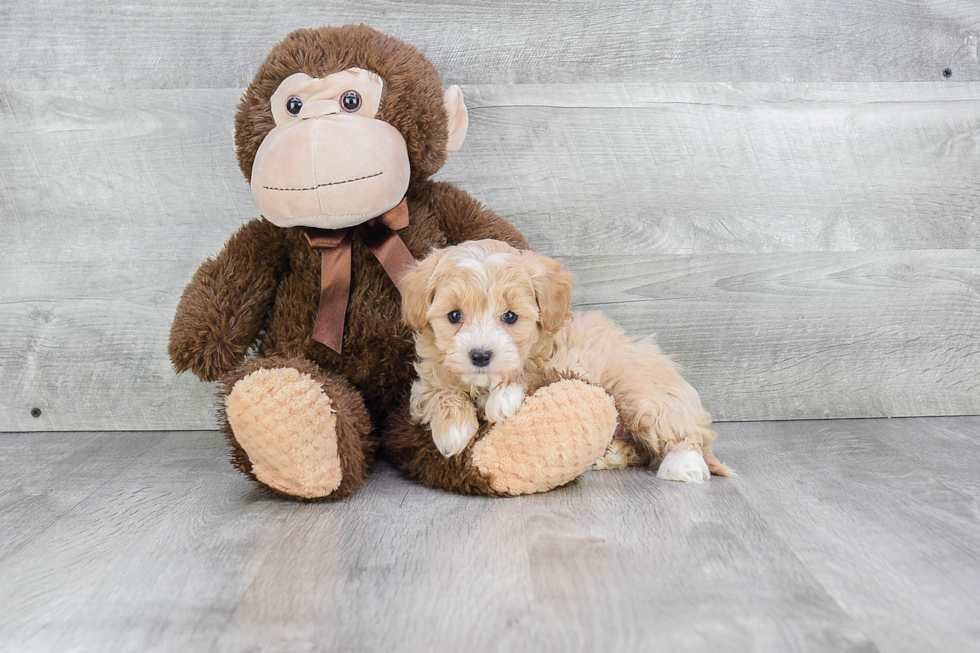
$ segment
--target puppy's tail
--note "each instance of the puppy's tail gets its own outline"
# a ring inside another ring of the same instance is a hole
[[[731,477],[735,475],[730,469],[715,456],[708,445],[703,446],[703,456],[711,474],[726,477]]]

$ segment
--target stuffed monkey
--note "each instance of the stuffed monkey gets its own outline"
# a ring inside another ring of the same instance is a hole
[[[444,91],[437,70],[413,47],[362,25],[294,31],[272,49],[242,98],[236,115],[234,138],[238,162],[263,216],[243,225],[216,257],[204,261],[183,293],[171,328],[169,354],[177,372],[190,370],[204,381],[220,381],[219,420],[231,449],[232,463],[255,482],[280,495],[303,500],[339,499],[350,494],[364,482],[379,443],[396,466],[430,486],[471,494],[512,495],[546,490],[573,480],[604,454],[616,428],[615,404],[602,390],[579,381],[564,380],[539,389],[513,418],[489,427],[461,454],[447,459],[438,452],[427,429],[404,420],[414,358],[413,336],[401,319],[398,285],[403,275],[431,250],[473,239],[496,238],[522,249],[529,245],[514,227],[454,185],[429,179],[462,143],[469,123],[461,91],[454,85]]]

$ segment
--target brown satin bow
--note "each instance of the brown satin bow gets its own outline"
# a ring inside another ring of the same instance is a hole
[[[320,250],[321,256],[321,276],[319,305],[312,338],[341,354],[346,312],[350,293],[352,240],[356,231],[369,249],[376,257],[399,290],[403,277],[417,262],[396,231],[409,226],[409,215],[407,202],[404,198],[398,205],[380,216],[355,227],[331,230],[306,227],[305,234],[312,248]]]

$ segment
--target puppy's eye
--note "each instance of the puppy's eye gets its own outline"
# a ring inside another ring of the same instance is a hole
[[[517,315],[511,311],[508,311],[503,314],[501,318],[504,323],[511,325],[515,323],[518,319]]]
[[[302,100],[297,96],[291,96],[286,103],[286,108],[287,112],[292,116],[298,116],[302,108],[303,104]]]
[[[457,324],[462,321],[463,316],[460,310],[454,310],[447,315],[449,322],[453,324]]]

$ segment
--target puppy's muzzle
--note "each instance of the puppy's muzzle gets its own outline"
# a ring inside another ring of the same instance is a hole
[[[474,349],[470,351],[470,359],[473,365],[477,367],[486,367],[490,362],[493,356],[493,352],[486,349]]]

